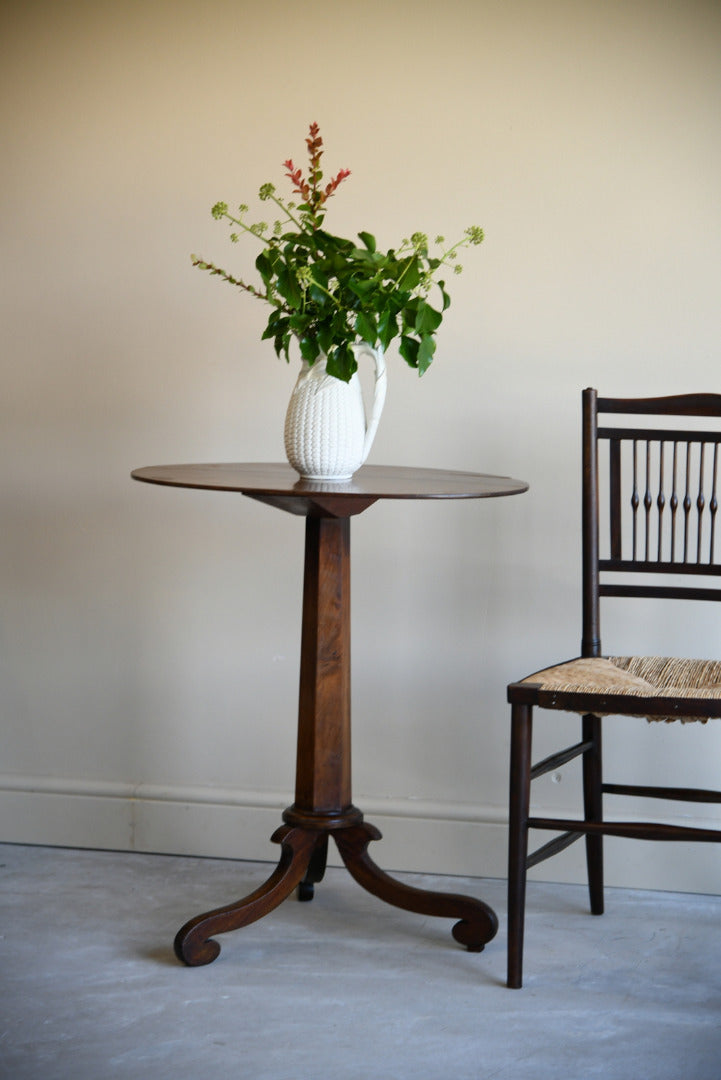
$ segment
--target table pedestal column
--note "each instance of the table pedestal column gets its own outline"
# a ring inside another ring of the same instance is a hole
[[[454,894],[435,893],[407,886],[381,871],[366,853],[369,843],[382,837],[375,827],[363,822],[363,815],[351,802],[350,669],[350,517],[307,516],[306,521],[305,560],[295,802],[283,812],[284,823],[271,838],[282,846],[278,865],[265,884],[240,901],[193,918],[180,930],[175,939],[176,956],[191,967],[214,961],[221,948],[211,936],[241,928],[269,913],[298,886],[300,900],[310,900],[325,871],[328,837],[332,835],[347,869],[361,886],[388,903],[421,914],[459,919],[452,931],[455,939],[473,951],[480,951],[495,934],[498,924],[493,910],[481,901]]]

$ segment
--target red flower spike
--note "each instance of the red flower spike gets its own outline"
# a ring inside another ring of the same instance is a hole
[[[314,156],[318,150],[317,157],[319,159],[322,153],[321,148],[323,144],[322,138],[319,134],[319,125],[315,122],[309,126],[309,137],[306,138],[306,144],[308,148],[311,159],[311,164],[313,164]]]
[[[292,159],[282,162],[294,191],[301,196],[314,218],[314,228],[318,227],[320,220],[316,217],[326,201],[336,190],[342,181],[350,175],[350,170],[341,169],[335,178],[328,183],[324,189],[319,188],[323,175],[320,166],[323,142],[319,132],[319,125],[315,122],[309,125],[309,135],[306,139],[310,167],[307,180],[303,176],[302,169],[296,168]]]
[[[302,179],[302,170],[295,167],[292,159],[288,159],[283,164],[287,171],[287,176],[291,181],[294,191],[307,201],[310,195],[310,186]]]
[[[326,186],[323,198],[324,201],[335,192],[341,182],[351,175],[351,171],[347,169],[342,169],[335,178]]]

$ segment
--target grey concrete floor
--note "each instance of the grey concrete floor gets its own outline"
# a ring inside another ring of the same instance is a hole
[[[0,1077],[16,1080],[408,1080],[586,1080],[719,1080],[721,1069],[721,898],[608,889],[606,916],[588,916],[584,887],[533,884],[529,887],[525,987],[518,992],[505,989],[505,882],[399,874],[413,884],[482,897],[498,911],[502,929],[482,954],[470,954],[452,942],[449,922],[399,912],[368,895],[341,869],[330,869],[311,904],[289,900],[260,922],[221,938],[222,955],[209,967],[189,969],[178,964],[171,951],[174,933],[189,917],[244,896],[269,876],[269,864],[91,851],[0,845]]]

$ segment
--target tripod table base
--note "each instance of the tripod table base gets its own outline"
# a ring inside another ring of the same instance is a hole
[[[382,838],[379,829],[363,822],[336,829],[319,831],[300,826],[283,825],[272,835],[272,840],[282,846],[278,866],[265,883],[246,897],[232,904],[195,917],[183,926],[174,939],[177,958],[190,967],[210,964],[219,954],[221,948],[212,936],[239,929],[263,917],[285,900],[295,888],[299,889],[299,899],[312,899],[314,886],[323,877],[329,832],[333,837],[345,865],[355,880],[370,893],[391,905],[419,914],[457,919],[452,931],[454,939],[471,951],[480,952],[498,931],[498,920],[492,909],[480,900],[460,895],[432,892],[407,885],[389,876],[376,865],[367,853],[369,842]]]

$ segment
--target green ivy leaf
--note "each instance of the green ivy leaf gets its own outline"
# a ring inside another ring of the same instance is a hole
[[[308,291],[308,294],[315,305],[321,310],[327,307],[333,307],[333,302],[324,290],[326,286],[320,287],[321,283],[317,284],[313,284]]]
[[[374,347],[378,337],[378,330],[374,319],[371,315],[364,312],[359,312],[356,319],[356,331],[363,341]]]
[[[436,345],[435,340],[430,334],[422,334],[417,356],[419,375],[425,374],[431,363],[434,355]]]
[[[412,367],[418,367],[418,355],[420,343],[417,340],[406,335],[402,335],[399,346],[399,351],[404,360]]]
[[[376,240],[374,236],[368,232],[363,231],[358,233],[359,237],[369,251],[374,253],[376,250]]]
[[[329,354],[334,344],[334,332],[332,327],[324,324],[318,327],[317,337],[320,349],[327,355]]]
[[[417,255],[415,255],[398,263],[400,269],[400,273],[397,280],[399,285],[408,290],[413,290],[420,284],[421,278],[421,273],[419,259]]]
[[[387,350],[391,342],[398,332],[396,313],[387,307],[382,313],[378,322],[378,333],[379,339],[384,350]]]
[[[262,340],[273,338],[280,334],[284,334],[289,329],[289,317],[285,315],[280,311],[276,309],[271,313],[268,319],[266,328],[261,337]]]
[[[304,313],[295,313],[287,319],[289,328],[297,337],[301,338],[312,322],[312,316]]]
[[[320,350],[318,342],[314,337],[302,336],[299,340],[300,353],[302,358],[312,364],[318,357]]]
[[[299,308],[302,303],[302,292],[296,276],[292,270],[288,270],[285,266],[278,267],[277,284],[277,289],[279,293],[291,308]]]
[[[409,334],[415,333],[419,305],[421,300],[417,297],[406,301],[399,312],[401,320],[402,331]]]
[[[421,300],[418,305],[415,323],[415,329],[420,335],[428,334],[432,334],[438,327],[442,321],[442,313],[437,311],[425,301]]]
[[[357,364],[353,350],[350,345],[346,344],[337,347],[328,353],[326,368],[328,374],[340,379],[345,382],[348,382],[357,369]]]
[[[377,282],[351,278],[346,283],[348,288],[361,299],[368,295],[373,290],[377,287]]]
[[[255,264],[257,270],[266,285],[266,287],[273,274],[273,267],[271,261],[265,252],[261,252],[256,259]]]

